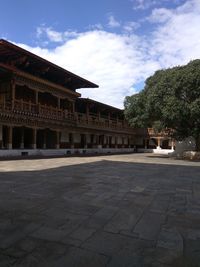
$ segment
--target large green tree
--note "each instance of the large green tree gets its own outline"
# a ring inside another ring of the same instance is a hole
[[[192,136],[196,142],[196,149],[200,152],[200,60],[195,60],[183,66],[180,66],[158,71],[146,80],[145,87],[140,93],[125,98],[125,116],[133,127],[152,127],[158,130],[169,128],[173,129],[173,136],[180,140]]]

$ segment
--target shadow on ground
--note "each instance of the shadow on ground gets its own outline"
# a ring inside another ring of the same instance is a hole
[[[145,157],[150,158],[170,158],[169,155],[162,155],[156,154],[152,154]]]
[[[151,164],[129,163],[102,160],[97,162],[56,168],[39,171],[13,172],[6,172],[0,173],[0,266],[16,266],[21,267],[54,266],[59,267],[78,266],[82,267],[115,266],[199,266],[200,258],[200,182],[199,177],[200,167]]]

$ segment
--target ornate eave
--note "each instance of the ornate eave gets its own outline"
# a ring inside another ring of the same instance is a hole
[[[5,64],[9,66],[12,66],[19,70],[32,75],[36,77],[44,79],[57,84],[64,87],[68,87],[71,91],[75,91],[76,89],[85,88],[96,88],[99,86],[59,66],[24,49],[14,44],[0,38],[0,62]]]
[[[51,92],[51,93],[61,97],[67,97],[76,98],[81,96],[82,95],[78,93],[70,90],[70,89],[64,87],[45,80],[34,76],[30,74],[20,71],[14,67],[8,66],[2,63],[0,63],[0,67],[1,67],[11,72],[13,77],[17,84],[27,85],[31,88],[40,91],[47,91]]]

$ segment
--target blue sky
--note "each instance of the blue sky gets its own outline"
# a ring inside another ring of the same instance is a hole
[[[154,4],[154,0],[137,1],[125,0],[103,0],[99,1],[91,0],[73,0],[69,1],[63,0],[51,0],[53,1],[45,0],[15,0],[17,1],[9,0],[6,1],[0,0],[2,10],[0,20],[0,34],[16,42],[23,42],[29,45],[34,45],[37,43],[36,36],[36,30],[39,26],[44,25],[54,28],[57,31],[64,31],[68,30],[79,31],[86,31],[92,26],[100,24],[105,26],[110,31],[119,32],[119,27],[108,27],[108,20],[111,15],[119,22],[124,23],[133,21],[136,22],[141,20],[150,14],[152,9],[156,7],[166,7],[173,8],[183,1],[173,1],[161,0]],[[152,25],[148,24],[138,30],[139,34],[141,34],[150,29]]]
[[[184,64],[193,59],[200,58],[200,0],[103,0],[99,1],[91,0],[78,1],[54,0],[49,1],[45,0],[10,0],[4,1],[0,0],[1,7],[0,26],[0,37],[13,42],[73,72],[100,85],[100,89],[84,89],[80,91],[84,97],[89,97],[122,108],[124,97],[137,92],[143,88],[145,79],[159,69]]]

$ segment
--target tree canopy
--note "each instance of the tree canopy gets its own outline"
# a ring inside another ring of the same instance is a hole
[[[169,128],[173,129],[174,138],[175,137],[180,140],[192,136],[196,141],[196,146],[197,150],[200,150],[200,60],[194,60],[183,66],[179,66],[163,70],[156,71],[155,74],[147,79],[145,84],[145,88],[139,93],[125,98],[125,116],[131,125],[135,127],[152,127],[158,130]]]

